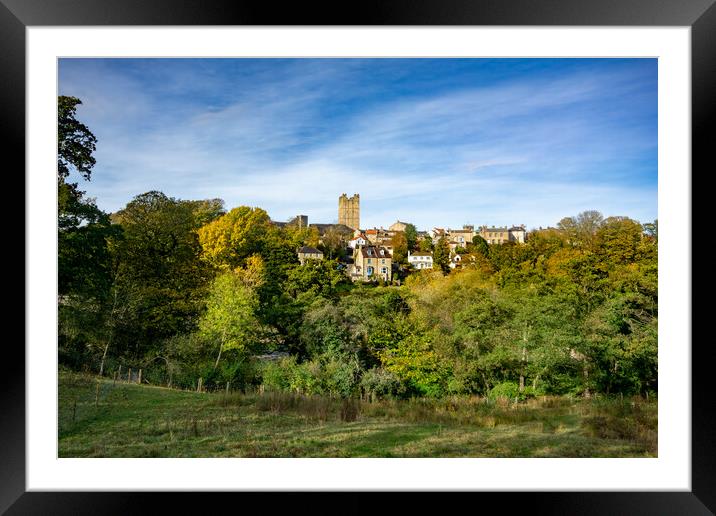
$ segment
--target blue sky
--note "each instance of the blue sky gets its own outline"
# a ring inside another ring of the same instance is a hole
[[[525,224],[529,228],[554,225],[563,217],[594,209],[608,215],[625,215],[646,223],[657,217],[657,59],[375,59],[61,59],[59,66],[59,93],[81,98],[78,116],[98,138],[93,179],[80,185],[105,211],[117,211],[138,194],[154,189],[181,199],[223,198],[228,209],[242,205],[263,207],[274,220],[285,220],[299,213],[308,215],[310,222],[336,222],[338,195],[360,193],[362,227],[386,226],[398,219],[415,223],[419,228]]]

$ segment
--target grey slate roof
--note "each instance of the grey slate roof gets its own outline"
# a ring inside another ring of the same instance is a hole
[[[298,253],[309,254],[324,254],[319,250],[309,246],[304,246],[298,249]]]

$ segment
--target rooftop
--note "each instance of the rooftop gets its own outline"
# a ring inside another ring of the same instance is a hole
[[[307,254],[324,254],[319,250],[309,246],[304,246],[298,249],[298,253]]]

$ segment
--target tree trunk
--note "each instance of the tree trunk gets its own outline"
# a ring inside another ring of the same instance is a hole
[[[218,366],[218,364],[220,360],[222,352],[223,346],[223,341],[221,345],[220,343],[219,351],[214,367],[214,371]]]
[[[215,371],[218,366],[218,365],[221,355],[225,338],[225,331],[226,330],[222,331],[222,336],[220,344],[219,351],[214,367]]]
[[[110,330],[110,335],[105,346],[102,357],[100,365],[99,374],[100,377],[103,376],[103,373],[105,361],[108,350],[111,340],[112,333]]]

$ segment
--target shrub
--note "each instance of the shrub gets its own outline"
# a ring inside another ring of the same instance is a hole
[[[520,397],[519,387],[517,383],[513,382],[504,382],[497,385],[490,390],[489,394],[489,398],[493,400],[501,398],[508,399],[519,399]]]
[[[361,378],[360,386],[364,394],[372,400],[389,397],[393,397],[402,393],[401,384],[397,377],[392,373],[382,368],[374,368],[364,372]]]
[[[351,397],[357,389],[357,381],[359,370],[357,365],[336,360],[332,360],[324,365],[322,373],[323,387],[326,393],[330,395],[345,398]]]
[[[536,389],[531,386],[526,386],[523,392],[521,397],[527,399],[545,395],[545,394],[544,390],[540,388],[536,388]]]
[[[316,362],[303,362],[305,363],[297,364],[290,369],[289,388],[296,393],[310,395],[323,394],[323,388],[320,376],[321,370],[320,364]]]
[[[261,367],[261,382],[265,389],[276,391],[286,391],[290,389],[292,372],[296,365],[295,357],[290,357],[276,361],[269,361],[264,363]]]

